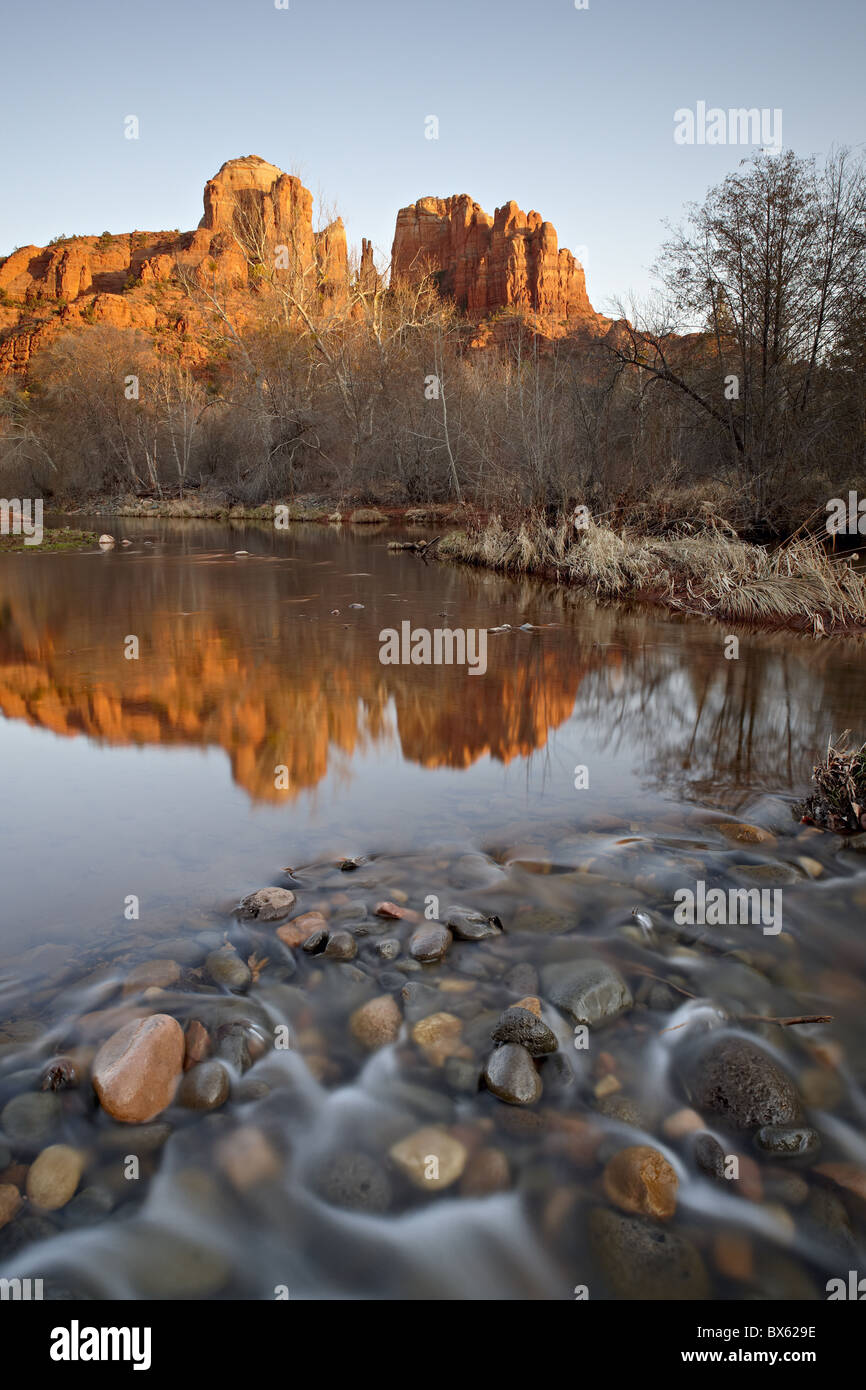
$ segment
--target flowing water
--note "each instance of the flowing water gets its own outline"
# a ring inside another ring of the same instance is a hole
[[[594,1297],[824,1298],[827,1280],[864,1266],[866,1019],[866,857],[790,814],[829,735],[863,728],[863,646],[741,632],[738,658],[725,657],[725,630],[387,551],[388,533],[130,520],[112,528],[133,544],[108,551],[0,556],[0,766],[3,774],[0,924],[0,1108],[41,1088],[46,1063],[70,1055],[79,1074],[32,1123],[0,1124],[0,1185],[26,1187],[26,1167],[46,1144],[65,1142],[85,1155],[79,1194],[55,1210],[24,1200],[0,1230],[0,1277],[41,1277],[55,1297],[573,1298],[578,1288]],[[86,1073],[96,1047],[135,1010],[202,1022],[231,1077],[231,1098],[210,1114],[175,1103],[148,1126],[118,1125],[97,1104]],[[695,1095],[688,1058],[713,1035],[752,1039],[793,1078],[821,1146],[794,1158],[764,1151]],[[559,1050],[535,1063],[543,1094],[530,1105],[507,1104],[478,1083],[503,1009],[536,996]],[[356,938],[350,961],[282,945],[275,924],[237,916],[240,898],[268,884],[293,890],[297,912],[315,910]],[[455,665],[382,664],[379,633],[409,620],[414,628],[491,629],[483,675]],[[574,963],[590,957],[620,971],[633,1003],[586,1034],[549,996]],[[675,1214],[628,1215],[605,1170],[618,1151],[645,1144],[662,1154],[677,1177]],[[428,920],[458,905],[498,918],[505,930],[481,941],[455,940],[443,960],[423,964],[409,953],[416,921],[376,916],[383,899]],[[675,918],[675,893],[698,886],[763,889],[780,919],[685,926]],[[389,995],[404,1018],[397,1040],[367,1052],[349,1023],[358,1008]],[[215,983],[205,960],[229,940],[255,976],[233,993]],[[422,1168],[435,1150],[441,1177],[409,1176],[392,1150],[417,1131]],[[131,968],[152,959],[176,963],[161,987],[123,993]],[[735,1175],[713,1178],[696,1160],[697,1133],[715,1135]],[[768,1019],[832,1015],[832,1022],[782,1026]],[[439,1013],[439,1049],[417,1023]]]

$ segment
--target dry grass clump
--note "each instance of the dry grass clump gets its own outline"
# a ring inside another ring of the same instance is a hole
[[[617,530],[591,521],[585,529],[576,529],[570,517],[549,525],[541,515],[533,514],[510,529],[495,515],[485,526],[445,536],[439,547],[439,556],[511,573],[548,575],[591,590],[599,598],[635,597],[729,621],[808,630],[818,635],[837,629],[866,627],[866,576],[844,559],[826,554],[819,540],[806,535],[774,550],[743,541],[713,523],[698,531],[688,526],[663,538],[642,536],[626,529]]]
[[[856,749],[850,748],[847,742],[850,731],[846,731],[835,746],[830,740],[826,757],[812,770],[816,790],[794,809],[796,815],[802,820],[841,834],[852,834],[866,829],[866,742]]]

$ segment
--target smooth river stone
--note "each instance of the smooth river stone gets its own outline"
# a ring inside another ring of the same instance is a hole
[[[0,1113],[0,1129],[14,1145],[36,1147],[41,1146],[58,1124],[61,1113],[60,1099],[52,1092],[25,1092],[10,1100]]]
[[[0,1229],[14,1218],[22,1204],[22,1197],[17,1187],[13,1184],[3,1183],[0,1187]]]
[[[626,982],[615,968],[602,959],[587,958],[579,961],[549,965],[542,970],[542,992],[575,1025],[598,1026],[614,1019],[633,1006],[633,998]]]
[[[146,1019],[130,1022],[109,1038],[97,1052],[92,1069],[92,1082],[103,1109],[115,1119],[128,1124],[140,1124],[151,1120],[172,1103],[183,1066],[185,1042],[183,1032],[177,1020],[165,1014],[155,1014]]]
[[[625,1148],[616,1153],[606,1165],[603,1176],[604,1190],[612,1202],[625,1211],[667,1220],[674,1215],[676,1207],[678,1180],[675,1170],[664,1156],[652,1146],[639,1145]]]
[[[243,990],[251,983],[251,970],[233,948],[226,946],[208,955],[205,965],[208,975],[213,982],[231,990]]]
[[[425,1126],[394,1145],[389,1151],[391,1159],[415,1187],[427,1191],[436,1191],[450,1186],[460,1178],[465,1167],[468,1154],[464,1145],[444,1128],[437,1126]]]
[[[226,1069],[216,1058],[200,1063],[187,1070],[180,1085],[177,1095],[178,1102],[189,1109],[210,1111],[219,1108],[228,1099],[230,1088],[230,1078]]]
[[[327,931],[327,921],[320,911],[309,911],[278,927],[276,931],[277,937],[287,946],[292,948],[302,946],[315,931]]]
[[[485,1082],[489,1090],[501,1100],[512,1105],[529,1105],[538,1100],[542,1093],[542,1082],[528,1051],[518,1044],[510,1043],[496,1049],[489,1058],[483,1073]]]
[[[350,1030],[355,1039],[367,1050],[372,1051],[394,1042],[399,1034],[403,1019],[399,1006],[391,995],[381,995],[369,1001],[357,1009],[350,1017]]]
[[[652,1222],[604,1208],[595,1208],[590,1214],[588,1225],[591,1248],[610,1291],[616,1298],[626,1300],[700,1301],[709,1297],[710,1281],[702,1257],[689,1240]]]
[[[422,925],[413,933],[410,944],[410,952],[413,958],[422,962],[432,962],[443,958],[452,942],[452,937],[450,931],[440,923],[430,922]]]
[[[65,1206],[76,1192],[84,1167],[84,1153],[62,1143],[45,1149],[38,1156],[28,1171],[26,1183],[27,1196],[34,1206],[42,1210],[57,1210]]]
[[[478,941],[502,934],[501,922],[494,916],[489,917],[474,910],[453,906],[447,909],[445,920],[447,926],[459,940]]]
[[[295,903],[295,894],[289,890],[277,887],[268,887],[256,891],[243,899],[240,905],[243,915],[265,922],[280,920],[288,915]]]
[[[123,996],[137,993],[149,987],[169,988],[180,980],[182,971],[178,963],[171,959],[158,959],[143,962],[132,969],[127,977],[123,987]]]

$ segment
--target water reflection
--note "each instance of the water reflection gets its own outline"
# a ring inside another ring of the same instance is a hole
[[[0,578],[0,711],[6,719],[110,745],[220,747],[229,757],[234,779],[255,801],[280,803],[320,784],[330,769],[378,746],[398,749],[403,759],[424,768],[468,768],[486,756],[504,764],[533,755],[572,714],[591,726],[595,741],[617,755],[625,753],[644,784],[689,798],[735,798],[745,787],[793,788],[809,775],[811,761],[830,733],[859,725],[863,647],[855,642],[822,644],[788,636],[742,635],[739,660],[724,659],[722,629],[594,604],[567,594],[387,554],[382,539],[295,531],[289,539],[258,530],[160,525],[154,545],[143,545],[144,527],[127,522],[134,547],[110,555],[7,556]],[[487,675],[476,679],[455,668],[382,666],[378,631],[409,616],[417,626],[517,624],[527,615],[545,631],[490,636]],[[125,638],[139,640],[139,659],[125,659]],[[287,785],[275,785],[275,767],[288,768]]]

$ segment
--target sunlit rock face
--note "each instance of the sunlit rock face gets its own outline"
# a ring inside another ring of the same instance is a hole
[[[253,155],[227,161],[205,186],[203,215],[195,231],[140,231],[66,238],[47,248],[30,245],[17,249],[0,266],[0,372],[25,371],[33,354],[68,329],[98,323],[150,331],[169,328],[177,340],[179,312],[182,308],[181,343],[188,361],[197,357],[205,326],[194,306],[195,289],[249,298],[250,275],[257,262],[275,256],[284,247],[281,265],[332,304],[345,297],[348,279],[348,255],[345,229],[340,218],[314,231],[312,194],[298,178]],[[243,304],[235,306],[243,317]]]
[[[606,328],[608,321],[595,313],[587,294],[583,268],[569,250],[559,248],[556,229],[533,210],[526,214],[511,200],[491,216],[465,194],[446,198],[426,197],[399,211],[392,252],[392,279],[415,284],[426,275],[432,275],[442,293],[454,299],[460,309],[480,318],[505,307],[532,312],[551,331],[577,326]]]

